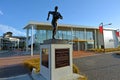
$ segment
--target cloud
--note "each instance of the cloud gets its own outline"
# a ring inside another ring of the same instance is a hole
[[[0,15],[3,15],[4,14],[0,9]]]
[[[13,34],[13,36],[25,36],[25,32],[23,32],[14,28],[10,26],[0,24],[0,34],[2,35],[7,32],[12,32]]]

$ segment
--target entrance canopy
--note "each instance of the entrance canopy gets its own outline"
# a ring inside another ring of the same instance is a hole
[[[51,23],[39,22],[30,22],[29,24],[24,27],[24,29],[31,29],[31,26],[34,26],[34,29],[39,30],[52,30],[52,28]],[[90,30],[97,29],[99,29],[91,26],[89,26],[77,25],[63,24],[58,24],[58,30],[71,30],[71,28],[78,30],[82,30],[86,28],[86,29]]]

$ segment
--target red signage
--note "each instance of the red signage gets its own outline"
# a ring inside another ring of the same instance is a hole
[[[116,36],[119,37],[120,36],[119,32],[116,32]]]
[[[99,26],[99,29],[100,33],[103,33],[103,26]]]

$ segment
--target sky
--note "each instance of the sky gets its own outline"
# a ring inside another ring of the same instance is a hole
[[[58,6],[59,9],[58,10],[61,14],[63,17],[63,19],[58,21],[59,24],[63,24],[80,25],[88,26],[99,27],[100,22],[103,22],[103,24],[107,24],[112,23],[112,25],[106,26],[103,27],[105,28],[109,28],[120,29],[120,0],[0,0],[0,36],[9,31],[13,32],[13,35],[16,36],[26,36],[26,30],[23,29],[28,23],[32,21],[41,22],[51,22],[51,15],[49,21],[46,20],[48,13],[48,11],[53,11],[55,6]]]

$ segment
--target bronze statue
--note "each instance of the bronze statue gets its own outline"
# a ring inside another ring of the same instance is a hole
[[[50,13],[53,17],[52,18],[52,22],[51,22],[53,29],[52,39],[55,39],[55,37],[57,29],[57,20],[59,19],[63,19],[63,18],[59,12],[57,12],[58,8],[58,6],[55,6],[55,11],[49,11],[48,15],[47,20],[49,20]]]

